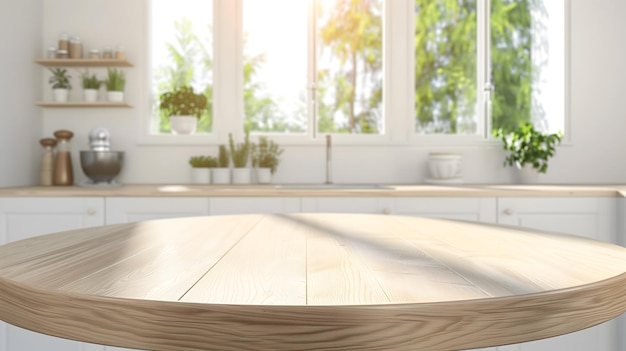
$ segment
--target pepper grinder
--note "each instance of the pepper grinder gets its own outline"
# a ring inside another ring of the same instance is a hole
[[[69,148],[69,140],[74,136],[73,132],[66,130],[59,130],[54,132],[54,135],[57,140],[57,152],[55,160],[53,183],[55,185],[73,185],[73,171],[70,151]]]
[[[53,185],[53,148],[57,145],[57,140],[52,138],[44,138],[40,140],[40,143],[43,147],[43,153],[41,166],[40,173],[40,180],[39,182],[41,186],[49,186]]]

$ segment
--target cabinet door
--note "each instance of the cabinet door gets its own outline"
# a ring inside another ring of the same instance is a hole
[[[616,243],[617,220],[616,215],[617,203],[615,198],[582,198],[578,197],[548,198],[498,198],[498,223],[525,227],[542,230],[576,235],[612,243]]]
[[[300,198],[294,197],[217,197],[209,199],[210,215],[248,214],[291,213],[300,212]]]
[[[569,234],[615,243],[617,226],[617,203],[615,198],[577,198],[568,197],[564,198],[498,198],[498,223],[519,226],[541,230]],[[615,351],[617,340],[617,321],[613,320],[581,331],[561,336],[516,345],[520,351],[565,350],[572,351]]]
[[[209,214],[209,202],[207,198],[197,197],[114,197],[106,198],[106,224],[115,224],[158,219],[201,216],[205,216]]]
[[[400,198],[386,199],[382,201],[393,201],[385,208],[390,208],[393,214],[401,215],[463,220],[479,222],[492,223],[496,223],[496,199],[488,197],[464,197],[460,198],[446,197],[419,197],[415,198]]]
[[[309,197],[307,198],[302,198],[302,212],[309,213],[389,213],[390,209],[386,205],[383,198],[371,197]]]
[[[42,198],[20,197],[18,198],[0,198],[0,244],[60,231],[71,230],[104,224],[104,200],[100,198],[82,198],[76,197],[66,198],[50,197]],[[83,343],[49,336],[30,331],[0,322],[0,351],[19,351],[36,350],[59,351],[82,351]]]

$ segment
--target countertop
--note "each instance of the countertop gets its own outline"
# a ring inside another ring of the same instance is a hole
[[[552,234],[501,226],[423,218],[357,214],[281,214],[195,217],[112,225],[41,236],[0,246],[0,320],[42,333],[100,344],[161,351],[222,350],[359,350],[430,351],[469,349],[515,343],[569,333],[613,319],[626,310],[626,248],[572,236]]]
[[[626,197],[626,185],[491,185],[475,184],[442,186],[438,185],[396,185],[390,184],[391,189],[293,189],[277,188],[273,185],[222,185],[158,184],[132,184],[119,187],[103,187],[91,188],[75,186],[66,186],[44,187],[43,186],[0,188],[0,197],[542,197]]]

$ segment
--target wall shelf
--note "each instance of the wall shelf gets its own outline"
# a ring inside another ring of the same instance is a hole
[[[39,101],[34,104],[42,107],[98,107],[96,108],[105,107],[128,108],[132,107],[131,105],[125,102],[113,102],[103,101],[93,102],[73,101],[63,102],[43,101]]]
[[[38,59],[34,62],[46,67],[133,67],[133,64],[127,60],[111,59]]]

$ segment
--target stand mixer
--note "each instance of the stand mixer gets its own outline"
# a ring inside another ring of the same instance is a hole
[[[90,132],[89,137],[90,151],[80,151],[80,157],[81,167],[84,173],[89,179],[79,185],[86,187],[115,187],[122,185],[113,179],[120,173],[124,156],[124,152],[120,151],[110,151],[110,134],[108,130],[104,128],[95,128]]]

